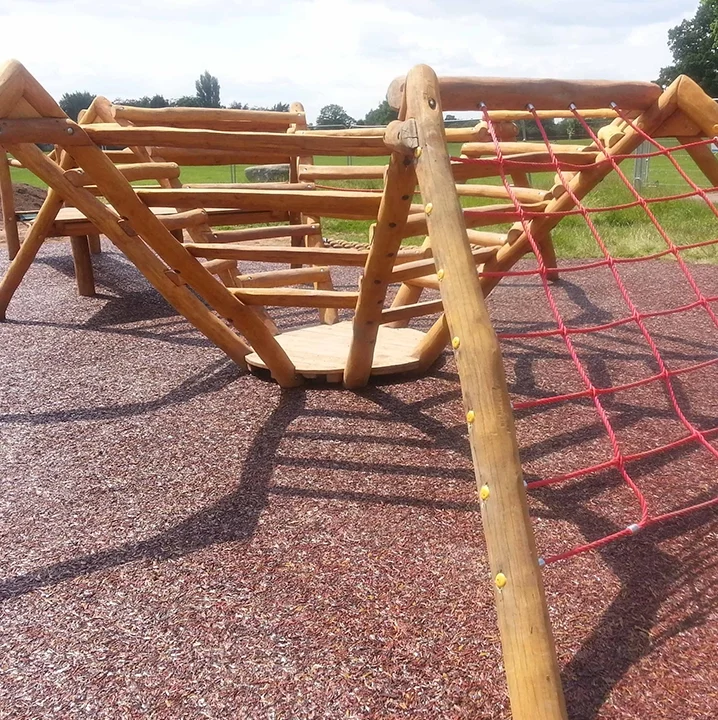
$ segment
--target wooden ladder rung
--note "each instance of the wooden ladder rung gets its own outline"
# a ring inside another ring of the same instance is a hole
[[[317,265],[325,265],[364,266],[368,253],[367,251],[348,249],[301,247],[256,246],[204,243],[186,243],[183,247],[195,257],[237,259],[235,260],[280,263],[295,263]]]
[[[325,282],[330,278],[330,272],[328,267],[315,266],[315,267],[298,268],[261,272],[237,276],[237,283],[242,289],[253,288],[267,288],[298,284]]]
[[[430,258],[428,259],[415,261],[402,264],[395,267],[390,276],[389,283],[403,282],[429,275],[436,277],[435,272],[436,271],[434,259]],[[475,263],[480,264],[484,263],[495,255],[497,247],[477,247],[471,250]]]
[[[256,288],[229,288],[233,295],[242,302],[249,305],[325,308],[329,307],[354,309],[360,293],[338,291],[289,288],[260,289]]]
[[[441,312],[443,308],[442,300],[429,300],[384,310],[381,315],[381,323],[385,324],[398,321],[404,321],[413,318]]]
[[[256,240],[271,239],[285,237],[292,237],[315,236],[321,234],[321,225],[315,223],[311,224],[301,224],[274,226],[236,230],[213,231],[212,236],[213,240],[220,242],[243,242]]]

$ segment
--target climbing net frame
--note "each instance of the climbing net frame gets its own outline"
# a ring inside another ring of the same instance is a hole
[[[539,559],[540,566],[549,565],[634,535],[640,531],[699,510],[718,505],[718,495],[702,502],[688,502],[668,511],[655,511],[631,472],[630,465],[690,444],[703,448],[714,462],[718,459],[718,449],[709,441],[718,435],[718,425],[700,430],[684,410],[675,387],[675,378],[718,365],[718,351],[713,358],[679,367],[670,367],[646,324],[647,320],[699,310],[705,313],[713,327],[718,330],[717,295],[707,295],[700,287],[682,253],[688,250],[718,245],[718,231],[715,238],[684,244],[675,243],[652,209],[653,204],[697,198],[703,201],[718,220],[718,212],[707,195],[717,187],[703,188],[697,185],[674,157],[676,152],[713,144],[716,138],[695,140],[668,147],[646,133],[616,105],[611,106],[620,118],[654,148],[650,152],[627,155],[611,154],[574,104],[569,108],[601,153],[599,162],[607,165],[632,197],[627,203],[590,207],[572,190],[571,177],[586,168],[560,162],[550,141],[543,121],[532,105],[526,105],[538,128],[550,159],[550,166],[573,203],[573,209],[556,212],[533,211],[520,202],[509,179],[513,161],[503,157],[499,134],[489,109],[483,103],[481,107],[495,150],[494,159],[452,158],[454,162],[493,164],[519,216],[520,225],[536,258],[536,268],[484,272],[483,276],[499,278],[529,276],[538,277],[555,326],[549,329],[497,333],[501,341],[546,338],[560,338],[580,379],[582,389],[513,403],[514,411],[530,410],[536,407],[589,400],[610,444],[611,456],[608,460],[556,475],[528,482],[528,490],[556,485],[611,470],[616,470],[638,505],[635,520],[622,528],[571,548]],[[565,318],[549,278],[551,271],[544,259],[541,242],[533,230],[531,221],[538,218],[561,219],[575,215],[583,219],[599,251],[597,260],[561,264],[560,273],[574,273],[603,268],[608,270],[627,312],[623,316],[604,323],[587,326],[572,326]],[[653,384],[660,384],[674,414],[683,428],[684,434],[658,446],[628,453],[619,439],[605,405],[605,398],[613,394]],[[608,331],[630,325],[639,332],[658,371],[631,382],[601,387],[593,380],[573,341],[576,336]],[[696,299],[678,306],[648,311],[640,310],[621,274],[621,266],[660,259],[672,259]],[[615,257],[592,218],[599,213],[624,211],[640,207],[665,245],[664,249],[637,257]],[[685,193],[644,198],[621,169],[620,162],[631,157],[665,157],[689,188]],[[537,164],[535,170],[547,171],[546,164]]]

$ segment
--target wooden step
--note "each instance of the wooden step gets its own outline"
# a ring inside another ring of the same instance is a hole
[[[359,292],[350,292],[323,290],[314,290],[294,288],[272,288],[268,289],[252,288],[230,288],[230,292],[243,303],[250,305],[325,308],[346,308],[353,309],[356,305],[359,296]]]
[[[313,266],[315,267],[297,268],[282,270],[277,270],[240,275],[236,278],[238,286],[242,288],[257,288],[278,287],[298,284],[327,282],[330,278],[330,272],[328,267]],[[234,261],[219,261],[223,262],[236,262]]]
[[[288,237],[297,237],[321,235],[321,226],[317,223],[311,224],[302,224],[273,226],[235,230],[217,230],[212,233],[213,240],[220,242],[239,242]]]

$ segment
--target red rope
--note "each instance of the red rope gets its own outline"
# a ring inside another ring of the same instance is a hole
[[[686,143],[670,149],[662,146],[646,134],[617,109],[617,113],[642,137],[651,141],[658,150],[636,155],[611,155],[575,108],[570,108],[595,144],[599,155],[592,168],[609,165],[635,198],[632,202],[599,208],[586,208],[576,194],[564,172],[585,170],[586,166],[572,166],[557,157],[541,121],[533,107],[529,106],[549,155],[550,163],[574,206],[572,210],[546,213],[533,210],[521,204],[507,176],[514,161],[504,158],[496,131],[486,108],[482,107],[497,157],[490,159],[451,158],[456,162],[489,165],[496,168],[523,230],[525,238],[537,258],[537,269],[488,272],[482,275],[498,277],[538,275],[556,326],[552,329],[499,334],[500,339],[542,338],[560,336],[584,386],[584,390],[514,403],[514,409],[527,409],[555,403],[590,399],[609,439],[612,455],[610,460],[558,476],[528,483],[531,490],[607,470],[617,470],[637,501],[639,512],[637,520],[624,529],[542,560],[542,565],[565,559],[632,535],[646,527],[718,504],[718,498],[658,515],[651,514],[645,497],[628,472],[628,464],[696,441],[718,459],[718,452],[707,438],[718,433],[718,428],[700,431],[688,420],[679,404],[672,382],[672,378],[718,364],[718,357],[681,368],[668,368],[644,321],[653,318],[679,314],[703,308],[717,328],[718,318],[710,303],[718,302],[718,296],[706,297],[698,286],[681,254],[685,250],[717,244],[718,239],[676,246],[650,208],[651,204],[700,196],[718,218],[718,212],[709,201],[706,190],[696,185],[679,166],[671,153],[713,143],[712,139]],[[582,215],[603,257],[599,260],[561,268],[561,272],[573,272],[607,266],[630,314],[611,322],[587,327],[567,327],[548,281],[548,273],[539,244],[533,234],[532,221],[539,218],[563,218],[571,215]],[[657,448],[630,454],[624,453],[601,400],[603,396],[643,386],[662,381],[674,413],[688,433]],[[658,372],[646,378],[612,387],[596,387],[591,380],[573,344],[572,336],[588,334],[633,324],[637,326],[656,363]],[[677,307],[641,313],[630,296],[619,272],[620,265],[630,262],[641,262],[672,254],[696,297],[695,301]],[[665,250],[637,258],[613,258],[592,219],[591,214],[629,209],[641,207],[667,246]],[[619,162],[630,157],[652,157],[666,156],[690,186],[691,192],[657,198],[644,198],[633,187],[619,167]],[[536,163],[538,169],[546,171],[547,163]],[[485,211],[473,211],[489,217],[493,214]],[[465,215],[472,216],[472,210],[467,208]],[[497,211],[497,215],[505,216],[506,211]],[[521,163],[526,170],[530,164]]]

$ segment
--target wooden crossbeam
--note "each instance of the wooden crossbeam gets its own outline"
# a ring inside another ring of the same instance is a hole
[[[232,288],[230,293],[247,305],[303,307],[323,308],[328,307],[354,309],[360,293],[329,290],[312,290],[297,288],[274,288],[270,289],[250,288]]]

